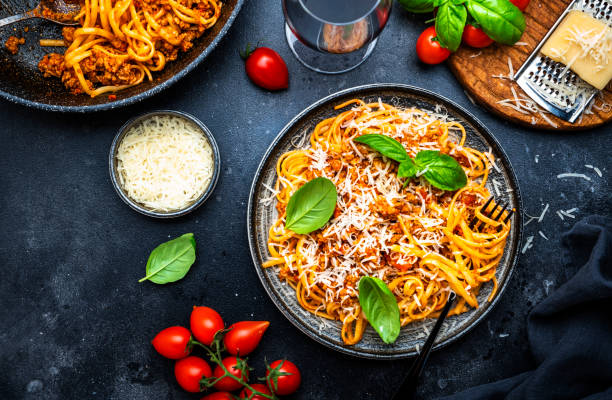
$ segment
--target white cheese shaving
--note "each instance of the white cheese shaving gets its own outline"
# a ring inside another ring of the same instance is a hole
[[[566,178],[581,178],[587,180],[587,181],[591,181],[591,178],[583,174],[575,173],[564,173],[557,175],[558,180],[559,179]]]
[[[602,173],[600,169],[596,167],[592,166],[594,165],[588,165],[588,164],[584,166],[587,168],[593,169],[596,174],[600,177],[602,177]]]
[[[534,236],[532,235],[528,237],[527,238],[525,244],[521,251],[522,255],[523,254],[529,249],[532,247],[532,242],[534,238]]]

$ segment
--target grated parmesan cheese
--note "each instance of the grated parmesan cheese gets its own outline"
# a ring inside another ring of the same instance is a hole
[[[130,128],[119,145],[116,157],[119,183],[129,198],[153,211],[170,212],[186,208],[202,195],[211,182],[214,166],[213,153],[209,142],[200,129],[193,123],[181,117],[170,115],[158,115],[145,120]]]

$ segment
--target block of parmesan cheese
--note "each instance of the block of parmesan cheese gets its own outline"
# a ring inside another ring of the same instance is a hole
[[[548,39],[542,48],[541,52],[550,58],[567,66],[585,81],[600,90],[604,88],[612,78],[612,29],[605,23],[596,19],[581,11],[574,10],[569,12],[562,22]]]

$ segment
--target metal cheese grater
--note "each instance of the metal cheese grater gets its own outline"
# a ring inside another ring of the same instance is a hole
[[[521,88],[539,105],[558,117],[571,123],[574,123],[599,91],[584,81],[572,71],[568,70],[561,76],[566,66],[554,61],[540,53],[540,50],[553,32],[563,20],[569,11],[580,10],[610,25],[612,21],[612,0],[574,0],[566,9],[515,75],[514,79]],[[556,87],[560,84],[577,90],[576,95],[571,97],[559,92]]]

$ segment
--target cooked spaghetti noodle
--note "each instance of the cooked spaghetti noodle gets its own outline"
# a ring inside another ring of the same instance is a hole
[[[459,299],[450,314],[458,314],[478,306],[477,295],[484,282],[492,282],[491,300],[497,291],[496,268],[502,256],[511,223],[492,220],[481,213],[480,208],[490,195],[486,184],[493,156],[465,146],[466,132],[462,125],[417,109],[400,109],[381,103],[366,104],[358,99],[339,105],[337,109],[353,105],[351,109],[320,122],[311,134],[309,146],[282,154],[275,169],[278,177],[274,188],[278,218],[269,231],[268,248],[270,255],[263,267],[279,267],[279,277],[292,286],[302,307],[320,317],[343,322],[341,334],[344,344],[351,345],[360,341],[367,323],[358,301],[358,282],[363,275],[381,278],[395,295],[399,306],[402,326],[414,321],[437,316],[447,299],[451,289],[456,292]],[[402,143],[412,158],[421,150],[438,150],[455,158],[466,172],[468,185],[454,192],[443,191],[430,186],[424,178],[411,179],[403,189],[404,180],[397,178],[397,163],[383,157],[373,149],[352,140],[361,135],[372,133],[387,135]],[[297,234],[284,228],[286,207],[292,194],[305,183],[318,176],[327,177],[335,183],[338,194],[337,206],[331,220],[324,227],[307,235]],[[483,223],[473,229],[468,226],[474,217]]]
[[[168,61],[176,59],[179,51],[185,52],[193,46],[193,40],[199,37],[219,19],[222,3],[218,0],[85,0],[80,12],[73,18],[80,23],[78,28],[63,28],[64,42],[68,47],[63,55],[55,53],[45,55],[39,64],[39,69],[43,72],[45,77],[54,76],[60,78],[66,87],[74,94],[86,93],[93,97],[105,93],[119,91],[138,84],[146,79],[153,80],[152,72],[163,70]]]

